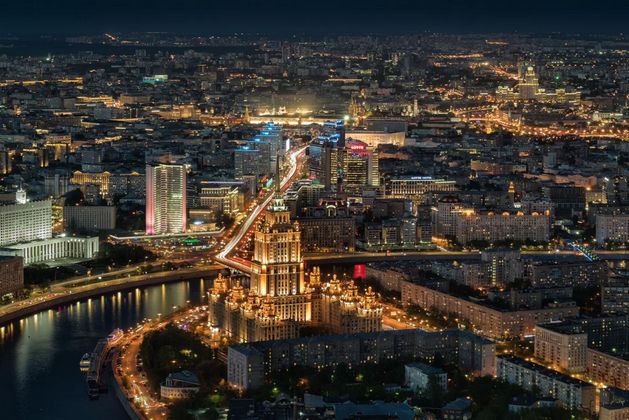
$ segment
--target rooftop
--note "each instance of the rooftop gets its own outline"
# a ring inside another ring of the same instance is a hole
[[[594,385],[588,383],[571,377],[537,364],[512,356],[498,356],[496,360],[504,360],[508,362],[536,372],[548,377],[564,383],[585,387],[593,387]]]
[[[435,375],[444,373],[444,370],[440,368],[423,363],[419,362],[413,362],[415,363],[410,363],[405,365],[405,367],[413,368],[421,370],[424,373],[428,375]]]

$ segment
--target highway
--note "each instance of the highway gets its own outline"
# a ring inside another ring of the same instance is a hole
[[[234,249],[253,225],[263,210],[268,207],[273,198],[274,194],[272,193],[256,206],[242,223],[237,233],[226,243],[221,251],[214,257],[215,261],[219,262],[225,265],[239,270],[245,273],[250,273],[251,270],[249,266],[227,257]],[[299,159],[304,155],[307,145],[296,150],[289,154],[289,158],[290,168],[288,172],[281,181],[280,188],[284,189],[289,186],[291,182],[297,173],[300,166]]]

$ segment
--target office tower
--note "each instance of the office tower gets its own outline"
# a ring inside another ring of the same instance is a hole
[[[301,256],[301,234],[298,223],[291,223],[289,211],[285,204],[280,192],[276,190],[276,195],[266,213],[260,229],[256,230],[254,240],[254,251],[252,267],[251,289],[260,297],[268,296],[275,297],[279,316],[283,318],[291,317],[297,320],[307,320],[311,317],[309,305],[298,305],[304,302],[293,302],[292,296],[302,297],[305,290],[303,267]],[[291,311],[293,316],[288,316]]]
[[[353,140],[347,140],[346,147],[343,156],[343,179],[344,189],[349,192],[353,192],[361,191],[363,187],[367,186],[376,187],[380,185],[379,180],[379,172],[378,153],[374,151],[364,142]]]
[[[326,190],[336,190],[337,188],[339,173],[340,142],[341,138],[339,135],[333,135],[329,136],[321,136],[309,146],[308,155],[309,153],[310,173],[319,180]]]
[[[150,235],[157,234],[182,233],[186,231],[187,218],[186,197],[186,173],[185,166],[177,164],[155,164],[146,166],[146,233]]]
[[[278,154],[283,154],[287,149],[287,145],[283,142],[282,131],[282,127],[271,122],[264,126],[257,135],[245,144],[234,151],[234,178],[241,180],[246,175],[262,175],[275,174],[275,170],[277,166]]]
[[[47,196],[56,198],[66,194],[68,190],[69,180],[67,175],[59,174],[53,174],[45,175],[44,182],[44,192]]]
[[[255,148],[263,152],[261,165],[262,173],[267,173],[275,174],[277,163],[278,155],[283,155],[288,148],[283,141],[282,127],[269,121],[263,128],[254,138],[250,143]]]
[[[261,155],[260,151],[249,147],[250,146],[244,146],[234,150],[234,179],[241,180],[246,176],[251,175],[256,176],[260,174],[258,170]]]
[[[276,171],[278,160],[278,155],[283,154],[287,149],[287,144],[283,142],[282,127],[269,122],[263,128],[259,133],[245,144],[234,151],[234,175],[235,179],[242,180],[245,175],[273,175]]]
[[[336,190],[338,183],[339,151],[335,144],[327,142],[323,146],[321,155],[320,166],[320,180],[326,190]]]
[[[277,148],[269,141],[257,137],[248,142],[249,147],[257,151],[259,154],[254,166],[255,169],[253,173],[260,175],[274,174],[277,160]]]

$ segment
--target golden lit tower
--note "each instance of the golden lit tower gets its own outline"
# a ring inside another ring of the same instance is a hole
[[[252,265],[251,290],[262,298],[269,296],[273,297],[277,316],[281,319],[290,319],[301,321],[310,319],[310,304],[305,293],[305,289],[300,237],[301,233],[297,223],[291,223],[289,211],[284,202],[277,181],[275,195],[265,214],[264,219],[259,229],[255,231],[254,242],[254,251]]]
[[[520,99],[525,100],[531,100],[536,99],[539,89],[539,83],[534,67],[528,66],[525,73],[523,78],[520,82],[518,86],[519,90]]]

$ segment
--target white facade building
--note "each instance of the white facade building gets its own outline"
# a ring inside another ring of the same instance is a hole
[[[498,356],[496,360],[496,369],[498,378],[509,383],[518,385],[528,390],[538,389],[542,396],[557,399],[563,407],[570,409],[581,409],[591,412],[595,411],[596,388],[590,384],[530,362],[512,356]]]
[[[67,258],[84,260],[94,258],[99,250],[99,241],[98,237],[58,237],[6,246],[0,250],[0,255],[17,256],[23,257],[24,265],[53,261],[60,259]]]
[[[254,389],[262,385],[265,375],[262,361],[264,356],[261,352],[253,348],[243,346],[238,348],[231,346],[228,349],[227,377],[228,383],[233,387],[241,391],[249,389]]]
[[[50,199],[41,201],[28,202],[23,204],[15,204],[0,206],[0,246],[36,240],[48,239],[52,237],[52,207]]]
[[[596,216],[596,239],[598,244],[602,245],[607,241],[618,242],[623,243],[629,241],[629,214],[611,215],[602,215],[600,214]]]
[[[434,381],[435,385],[444,392],[447,391],[447,373],[441,369],[427,364],[417,362],[417,363],[405,364],[405,384],[415,392],[425,390],[431,386],[431,380]]]
[[[400,146],[404,145],[404,143],[406,136],[406,132],[404,131],[395,132],[379,131],[355,130],[351,131],[347,130],[346,133],[346,139],[351,139],[363,141],[369,146],[375,149],[381,144],[390,144]]]
[[[183,371],[181,372],[173,373],[169,374],[165,381],[160,384],[160,398],[167,400],[177,400],[189,398],[200,390],[200,383],[195,374],[189,371]]]
[[[583,372],[586,368],[586,354],[588,339],[587,332],[575,325],[556,323],[536,325],[535,331],[534,350],[536,358],[549,364],[555,368],[574,373]]]

